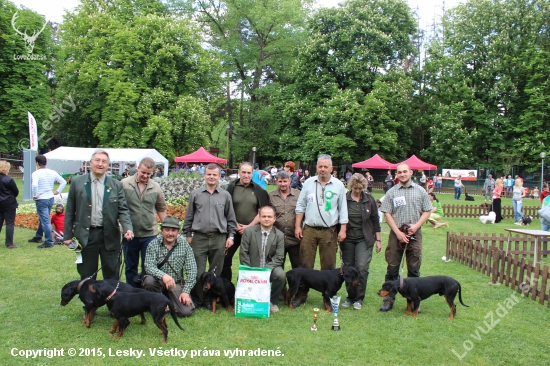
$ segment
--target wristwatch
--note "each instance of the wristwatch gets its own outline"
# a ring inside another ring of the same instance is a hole
[[[229,239],[234,240],[234,237],[233,236],[229,236]]]

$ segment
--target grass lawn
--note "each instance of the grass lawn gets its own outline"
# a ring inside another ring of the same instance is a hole
[[[65,307],[60,306],[60,290],[65,283],[78,278],[74,262],[74,254],[61,245],[49,250],[40,250],[26,240],[34,234],[29,230],[16,228],[15,242],[21,249],[7,250],[4,246],[4,234],[0,238],[0,285],[2,289],[0,296],[1,343],[0,360],[2,364],[68,364],[102,365],[111,360],[118,365],[165,365],[174,364],[219,365],[223,364],[258,365],[491,365],[499,364],[536,365],[548,363],[548,341],[550,337],[550,309],[523,297],[504,286],[490,286],[488,277],[455,262],[444,263],[446,232],[504,232],[503,227],[513,227],[513,219],[504,219],[500,224],[483,225],[476,219],[461,219],[449,218],[450,228],[431,229],[428,225],[424,227],[422,275],[447,275],[456,278],[462,284],[464,301],[470,308],[457,305],[457,315],[453,321],[447,320],[449,309],[442,297],[434,296],[422,302],[422,312],[416,319],[403,315],[407,303],[399,294],[394,309],[386,313],[380,313],[381,299],[375,294],[384,280],[386,265],[383,252],[373,255],[363,310],[340,309],[341,332],[330,331],[333,315],[321,310],[317,332],[310,331],[314,307],[322,308],[322,297],[313,290],[306,304],[293,311],[280,303],[281,311],[268,319],[236,319],[222,309],[213,315],[201,308],[190,319],[180,319],[184,332],[177,328],[170,317],[167,321],[169,330],[168,343],[161,346],[159,331],[147,314],[147,325],[139,325],[139,318],[133,318],[123,338],[114,340],[108,332],[113,323],[105,306],[99,309],[90,329],[82,324],[82,304],[77,297]],[[14,348],[19,350],[64,349],[63,357],[27,359],[10,355]],[[280,350],[281,356],[224,356],[224,350]],[[155,349],[167,351],[176,349],[189,352],[183,361],[177,356],[149,356]],[[132,356],[109,356],[130,349],[142,351],[146,354],[138,359]],[[451,194],[438,196],[443,203],[456,203]],[[383,243],[387,243],[388,227],[383,224]],[[220,356],[202,356],[207,351],[220,351]],[[85,354],[101,349],[105,357]],[[77,356],[67,356],[68,348],[76,348]],[[379,198],[384,192],[375,190],[374,195]],[[502,304],[508,304],[510,309],[503,310]],[[345,296],[345,287],[338,293]],[[512,295],[519,301],[511,302]],[[503,198],[503,205],[510,204]]]

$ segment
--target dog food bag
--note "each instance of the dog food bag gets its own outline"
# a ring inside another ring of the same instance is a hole
[[[270,314],[270,279],[271,269],[267,268],[252,267],[240,265],[235,297],[235,316],[238,318],[244,317],[255,318],[268,318]]]

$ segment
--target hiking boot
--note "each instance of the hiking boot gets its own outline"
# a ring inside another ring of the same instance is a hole
[[[37,248],[42,249],[46,249],[53,248],[53,245],[49,245],[44,243],[45,244],[43,244],[39,246],[37,246]]]
[[[11,245],[7,245],[6,248],[9,249],[15,249],[20,247],[13,244],[9,244]]]
[[[34,237],[30,239],[27,241],[30,243],[42,243],[42,242],[41,238]]]
[[[385,300],[380,308],[380,311],[385,312],[386,312],[392,309],[394,304],[389,301]]]
[[[352,306],[353,302],[349,299],[346,299],[344,303],[343,302],[341,306],[344,308],[350,308],[348,307]]]

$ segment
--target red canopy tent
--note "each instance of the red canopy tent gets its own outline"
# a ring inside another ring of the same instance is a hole
[[[360,162],[352,164],[353,169],[354,168],[360,168],[381,169],[395,169],[397,165],[389,162],[382,158],[377,154],[374,155],[374,156],[367,160]]]
[[[432,164],[427,163],[423,161],[414,155],[411,156],[411,157],[401,163],[407,163],[410,167],[411,169],[416,170],[437,170],[437,166]]]
[[[213,155],[208,152],[201,146],[198,150],[190,154],[174,158],[174,162],[200,163],[218,163],[225,164],[227,163],[226,159],[219,158]]]

